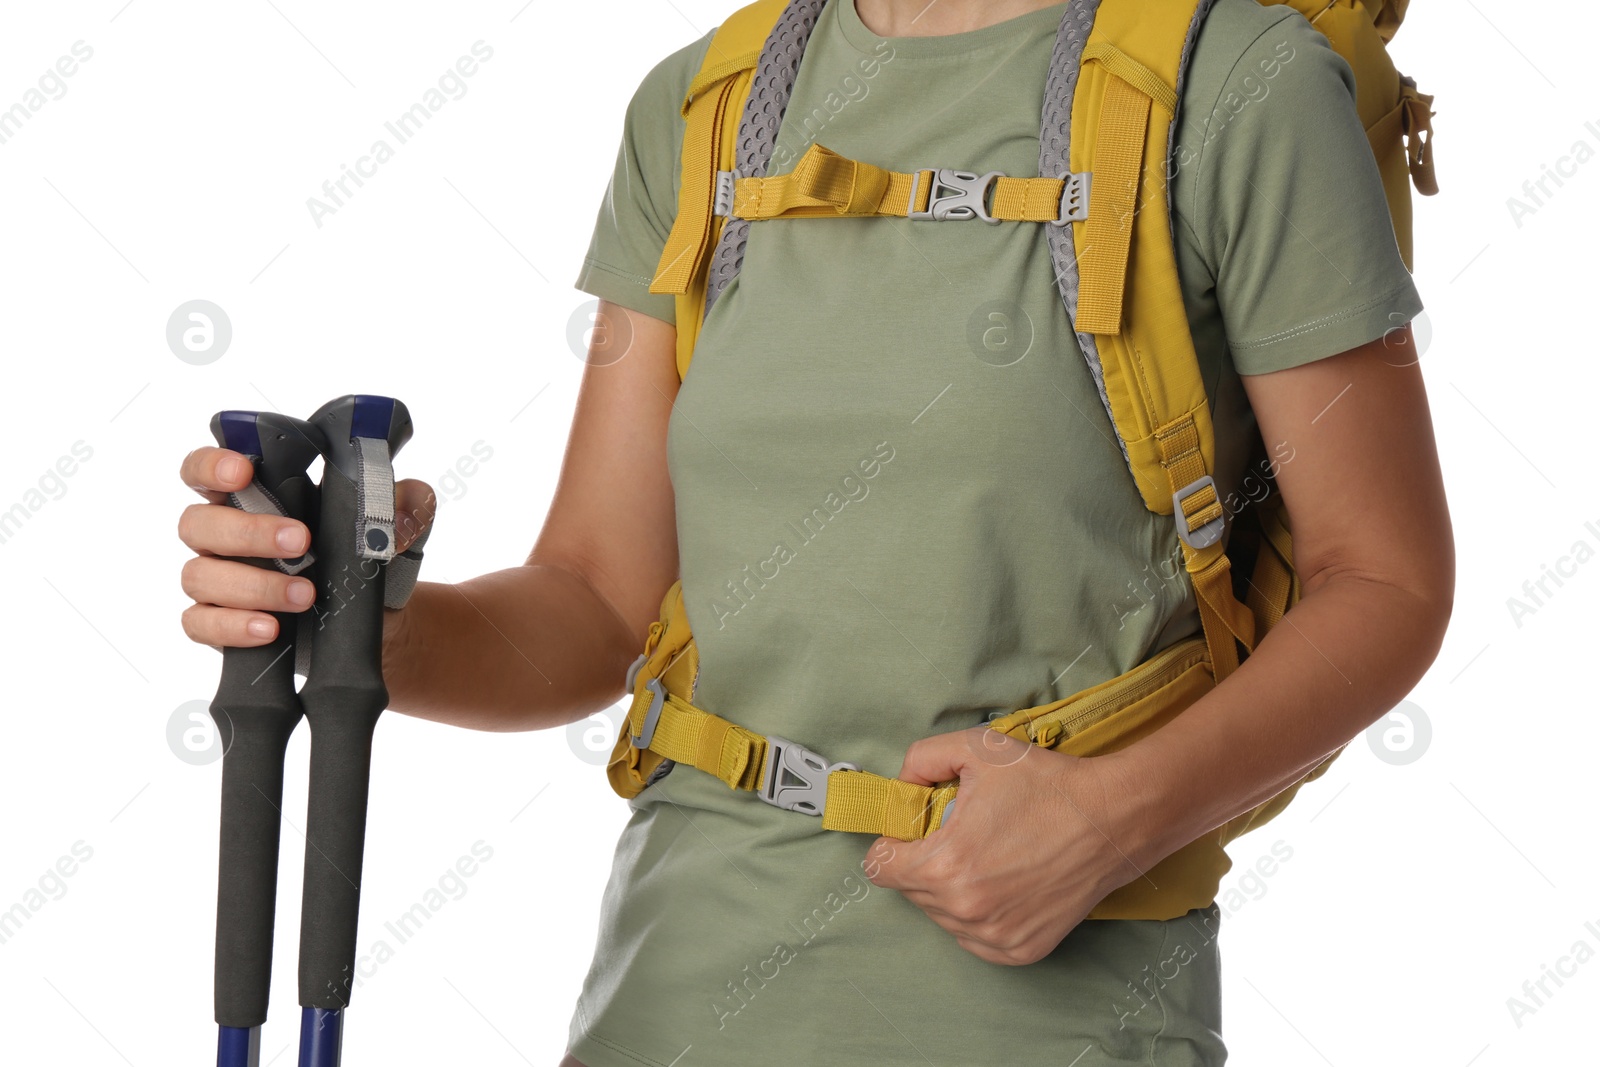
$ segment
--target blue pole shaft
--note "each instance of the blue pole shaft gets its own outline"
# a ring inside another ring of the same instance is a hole
[[[342,1046],[342,1011],[309,1007],[302,1009],[302,1021],[299,1057],[299,1067],[339,1067]]]
[[[260,1026],[245,1028],[219,1025],[217,1067],[260,1067]]]

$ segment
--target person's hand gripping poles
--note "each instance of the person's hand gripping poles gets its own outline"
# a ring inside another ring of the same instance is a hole
[[[373,730],[389,699],[381,671],[383,621],[389,565],[396,548],[396,505],[392,458],[412,435],[407,407],[395,399],[351,394],[323,405],[309,420],[320,433],[324,463],[313,549],[319,556],[309,672],[300,697],[311,732],[311,746],[298,986],[302,1015],[299,1067],[337,1067],[342,1041],[342,1018],[353,984]],[[407,594],[415,572],[411,569],[387,598],[393,604]]]
[[[261,1026],[267,1018],[286,744],[303,713],[295,687],[297,614],[277,614],[278,638],[266,646],[226,648],[219,687],[210,709],[223,750],[214,1000],[218,1034],[218,1067],[258,1067]],[[230,495],[230,504],[248,512],[283,515],[315,525],[316,492],[306,470],[322,449],[319,432],[301,420],[269,413],[224,410],[212,418],[211,429],[217,444],[249,457],[255,469],[252,484]],[[314,562],[312,551],[294,559],[250,559],[251,564],[298,575]]]

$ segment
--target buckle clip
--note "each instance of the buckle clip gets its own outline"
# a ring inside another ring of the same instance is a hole
[[[985,202],[992,182],[1003,174],[995,170],[981,175],[974,172],[956,170],[952,168],[922,168],[916,172],[918,179],[913,185],[906,217],[915,220],[964,220],[976,217],[995,225],[1000,221],[989,214]],[[929,173],[931,184],[927,211],[915,211],[916,193],[921,184],[921,173]]]
[[[654,695],[648,708],[639,734],[631,739],[635,748],[648,749],[657,726],[666,695],[666,690],[659,678],[651,678],[645,682],[645,688]]]
[[[1091,180],[1091,172],[1069,172],[1064,178],[1058,218],[1050,221],[1049,225],[1064,226],[1070,222],[1085,221],[1088,217]]]
[[[1192,549],[1205,549],[1220,540],[1224,532],[1227,515],[1225,507],[1222,514],[1192,532],[1188,528],[1188,521],[1181,501],[1210,486],[1216,496],[1215,485],[1212,475],[1207,474],[1177,491],[1172,495],[1176,528],[1180,539]],[[1222,503],[1219,495],[1218,502]]]
[[[861,770],[857,764],[844,762],[830,764],[826,759],[810,749],[776,735],[767,735],[767,772],[756,794],[764,801],[777,807],[814,816],[821,816],[825,810],[829,774],[837,770]]]
[[[735,191],[734,183],[738,175],[736,170],[727,171],[719,170],[716,175],[713,209],[713,215],[732,217],[732,209]]]

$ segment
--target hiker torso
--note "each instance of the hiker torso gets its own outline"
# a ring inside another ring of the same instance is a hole
[[[694,703],[743,725],[892,776],[914,740],[983,722],[987,713],[1046,703],[1118,674],[1199,627],[1171,520],[1143,508],[1061,304],[1041,226],[875,219],[775,220],[752,224],[740,274],[711,309],[674,409],[668,442],[685,604],[701,657]],[[904,897],[871,886],[859,866],[871,839],[822,831],[818,820],[769,806],[690,769],[678,769],[640,793],[619,844],[594,964],[573,1020],[572,1049],[590,1067],[636,1062],[735,1063],[752,1047],[800,1055],[845,1038],[860,1063],[924,1063],[917,1047],[940,1050],[935,1062],[1071,1061],[1071,1015],[1119,1020],[1107,998],[1171,945],[1165,923],[1088,923],[1049,958],[1026,968],[994,967],[965,952]],[[1040,104],[1062,4],[964,35],[879,39],[844,0],[829,0],[813,33],[778,136],[771,171],[787,171],[811,142],[899,171],[931,166],[1037,174]],[[1207,170],[1206,153],[1272,106],[1294,107],[1296,65],[1327,77],[1327,50],[1298,16],[1243,0],[1220,0],[1201,35],[1183,98],[1182,138],[1195,145],[1195,163],[1174,177],[1180,275],[1217,422],[1219,487],[1237,492],[1254,429],[1236,376],[1307,358],[1294,339],[1229,352],[1228,339],[1251,341],[1282,333],[1280,308],[1227,307],[1212,291],[1230,253],[1213,201],[1246,177]],[[672,218],[677,155],[672,116],[709,43],[705,38],[656,67],[635,97],[619,169],[579,287],[669,319],[672,304],[642,291]],[[1343,252],[1310,244],[1279,248],[1261,270],[1296,273],[1313,315]],[[1168,1029],[1215,1043],[1208,973],[1197,967],[1170,993]],[[1125,1024],[1101,1046],[1142,1060],[1164,1015],[1127,993]],[[1400,273],[1362,278],[1361,301],[1410,285]],[[1385,239],[1382,215],[1351,221],[1350,243]],[[1285,183],[1260,188],[1262,208],[1295,197]],[[1290,147],[1315,168],[1316,139],[1306,134]],[[1341,328],[1370,329],[1372,308]],[[1197,954],[1212,935],[1193,931]]]

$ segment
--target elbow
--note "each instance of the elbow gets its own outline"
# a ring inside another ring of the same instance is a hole
[[[1452,547],[1447,544],[1444,550],[1432,558],[1382,572],[1337,564],[1322,568],[1302,580],[1302,600],[1323,589],[1341,588],[1364,601],[1364,617],[1383,620],[1383,627],[1406,652],[1405,659],[1413,665],[1408,685],[1417,682],[1432,665],[1440,653],[1454,611],[1455,571]]]

